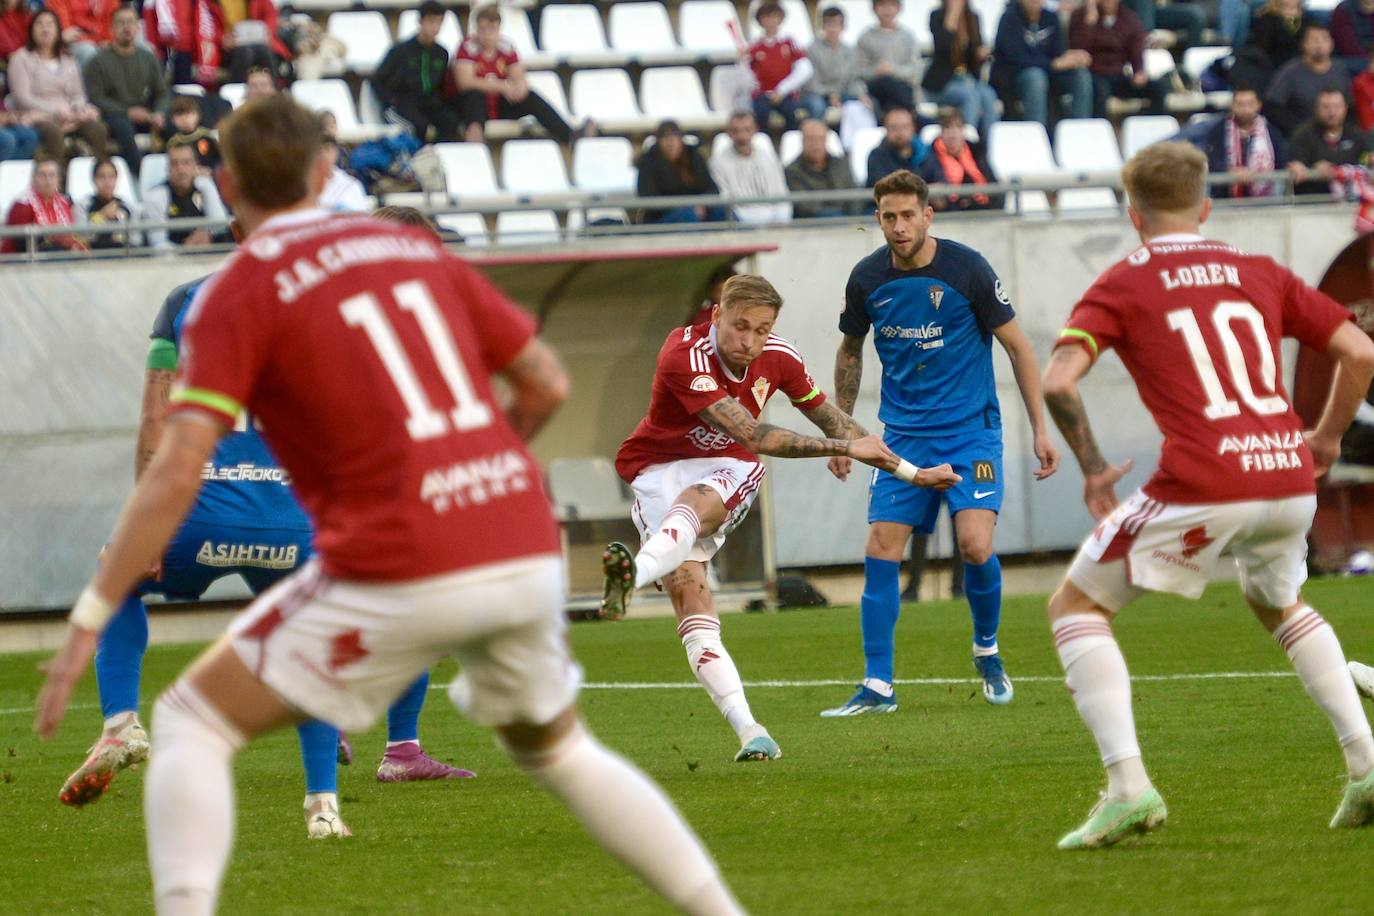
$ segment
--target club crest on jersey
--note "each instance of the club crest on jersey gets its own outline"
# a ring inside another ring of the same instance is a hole
[[[944,294],[943,287],[932,286],[929,291],[929,296],[932,307],[938,311],[940,308]]]
[[[752,387],[752,393],[760,409],[764,407],[770,392],[770,385],[768,380],[763,377],[759,377]]]
[[[1192,558],[1209,545],[1213,543],[1214,539],[1208,536],[1205,525],[1201,525],[1183,532],[1180,536],[1183,557]]]
[[[995,468],[992,462],[988,461],[975,461],[973,465],[974,481],[981,483],[995,483],[996,479]]]
[[[698,392],[710,392],[718,389],[718,385],[714,379],[708,375],[699,375],[693,379],[690,385],[691,390]]]
[[[1004,305],[1010,305],[1010,297],[1001,280],[997,279],[995,283],[994,293],[997,300]]]

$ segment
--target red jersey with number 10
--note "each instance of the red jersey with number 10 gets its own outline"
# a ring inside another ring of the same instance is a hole
[[[1158,469],[1145,488],[1147,495],[1164,503],[1209,503],[1278,498],[1312,493],[1315,489],[1313,460],[1283,385],[1279,341],[1288,336],[1323,351],[1341,323],[1351,318],[1350,312],[1267,257],[1247,254],[1225,244],[1190,235],[1157,237],[1105,272],[1075,306],[1058,343],[1083,345],[1093,357],[1115,348],[1165,439]]]
[[[251,411],[315,524],[315,546],[328,575],[351,580],[409,580],[559,550],[559,541],[536,463],[494,402],[489,376],[504,369],[534,335],[534,323],[489,283],[423,231],[361,217],[333,217],[322,210],[276,217],[254,233],[197,295],[186,320],[171,411],[199,411],[229,429],[242,409]]]
[[[759,356],[748,366],[742,377],[734,377],[716,355],[714,326],[710,322],[672,330],[659,353],[647,415],[620,447],[616,459],[617,471],[626,482],[631,482],[649,465],[689,459],[729,457],[757,462],[758,456],[699,417],[699,413],[727,396],[736,398],[750,414],[758,418],[771,395],[782,390],[801,411],[812,411],[826,401],[824,393],[816,386],[797,351],[786,340],[771,334]]]

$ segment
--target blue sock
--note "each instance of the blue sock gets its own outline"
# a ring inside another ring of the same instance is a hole
[[[429,673],[426,671],[393,703],[388,712],[388,741],[394,742],[409,741],[418,741],[418,719],[426,697],[429,684]]]
[[[865,677],[892,683],[894,664],[894,630],[900,611],[899,562],[865,557],[865,584],[861,602],[861,620],[863,647],[866,660]]]
[[[146,606],[138,595],[131,595],[120,605],[99,638],[95,656],[95,668],[102,713],[106,719],[118,714],[138,710],[142,660],[148,644],[148,623]]]
[[[970,606],[973,622],[975,650],[979,649],[988,650],[996,647],[1002,604],[1002,578],[999,558],[995,554],[981,565],[964,562],[964,586],[966,598]]]
[[[306,778],[306,790],[308,794],[337,792],[338,743],[339,733],[333,726],[314,720],[308,720],[297,726]]]

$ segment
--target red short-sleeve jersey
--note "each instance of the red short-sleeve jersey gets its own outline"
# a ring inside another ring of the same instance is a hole
[[[805,53],[789,36],[775,38],[761,38],[750,45],[747,52],[750,65],[757,83],[756,92],[761,93],[771,92],[788,76],[797,60],[807,58]]]
[[[534,335],[534,323],[488,282],[424,232],[362,217],[337,217],[316,211],[275,218],[258,230],[201,290],[188,313],[171,411],[198,411],[229,428],[244,408],[254,415],[315,524],[315,546],[329,575],[352,580],[407,580],[558,550],[560,544],[536,463],[496,405],[488,377],[507,366]]]
[[[519,62],[519,57],[513,46],[503,38],[490,56],[485,54],[476,38],[467,38],[460,45],[456,60],[473,63],[476,78],[486,80],[503,80],[508,78],[512,67]],[[498,106],[502,97],[498,94],[487,95],[488,118],[494,119],[498,117]]]
[[[699,413],[726,396],[736,398],[748,412],[758,418],[771,395],[780,390],[801,410],[810,412],[827,400],[815,383],[797,351],[786,340],[771,334],[759,357],[750,364],[742,377],[735,378],[723,365],[716,354],[714,325],[704,323],[671,331],[658,356],[648,413],[617,452],[616,467],[622,479],[631,483],[645,467],[660,463],[697,458],[722,457],[757,460],[755,454],[699,417]]]
[[[1350,312],[1267,257],[1246,254],[1230,246],[1189,235],[1156,238],[1105,272],[1076,304],[1058,343],[1084,346],[1093,357],[1115,348],[1165,439],[1157,471],[1144,488],[1149,496],[1166,503],[1206,503],[1278,498],[1315,492],[1312,458],[1283,384],[1279,340],[1289,336],[1322,351]]]

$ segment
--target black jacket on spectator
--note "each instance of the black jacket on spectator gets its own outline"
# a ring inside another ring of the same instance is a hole
[[[394,45],[385,57],[372,78],[382,103],[390,105],[407,98],[436,96],[442,93],[449,62],[448,52],[437,42],[427,47],[420,44],[417,36]]]
[[[929,23],[933,41],[933,52],[921,83],[922,89],[929,93],[939,93],[956,74],[960,67],[966,73],[980,79],[981,67],[977,53],[982,44],[980,20],[976,13],[972,15],[972,39],[964,49],[960,59],[956,62],[953,54],[957,35],[945,27],[943,10],[937,7],[931,14]]]
[[[1209,174],[1223,174],[1229,171],[1227,160],[1227,126],[1230,116],[1220,115],[1189,126],[1170,139],[1189,142],[1201,150],[1207,157]],[[1285,168],[1289,160],[1286,145],[1282,135],[1273,124],[1268,123],[1270,141],[1273,148],[1276,170]],[[1209,196],[1218,197],[1230,196],[1230,187],[1223,185],[1209,185]]]
[[[1318,162],[1324,161],[1338,166],[1362,164],[1370,150],[1370,137],[1350,124],[1345,125],[1341,136],[1333,143],[1327,141],[1324,127],[1313,121],[1304,124],[1295,131],[1288,145],[1288,161],[1298,162],[1309,167]],[[1299,183],[1294,190],[1296,194],[1330,194],[1330,185],[1328,181],[1318,179]]]
[[[638,171],[637,193],[640,197],[702,195],[717,195],[720,191],[711,176],[704,158],[696,147],[689,144],[684,146],[684,155],[688,158],[690,179],[686,180],[680,170],[664,158],[656,143],[642,155],[637,165]],[[645,222],[654,222],[661,218],[666,211],[646,209],[643,214]]]

